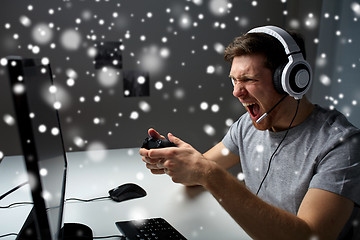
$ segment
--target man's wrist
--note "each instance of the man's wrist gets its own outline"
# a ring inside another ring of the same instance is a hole
[[[204,173],[201,179],[200,180],[200,185],[204,186],[207,189],[217,181],[215,180],[220,178],[219,177],[221,174],[223,170],[216,162],[212,161],[207,161]]]

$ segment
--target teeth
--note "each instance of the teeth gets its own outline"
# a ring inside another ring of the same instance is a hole
[[[254,103],[242,103],[243,106],[246,107],[256,104]]]

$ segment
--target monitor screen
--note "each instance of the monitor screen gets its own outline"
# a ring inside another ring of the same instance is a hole
[[[66,158],[57,109],[60,103],[56,99],[56,87],[53,85],[51,69],[47,59],[27,59],[15,56],[7,57],[8,62],[7,65],[14,104],[17,123],[24,157],[25,161],[34,204],[33,210],[34,214],[34,221],[38,239],[54,240],[58,238],[59,231],[63,224],[64,196],[65,191],[67,163]]]

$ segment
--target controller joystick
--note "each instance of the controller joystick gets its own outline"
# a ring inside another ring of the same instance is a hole
[[[164,148],[169,147],[178,147],[173,143],[171,142],[167,139],[157,139],[150,137],[146,137],[144,141],[141,148],[150,149]]]

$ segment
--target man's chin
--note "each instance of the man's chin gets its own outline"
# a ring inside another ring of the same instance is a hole
[[[255,119],[253,120],[252,121],[252,122],[254,126],[257,130],[260,130],[265,131],[265,130],[269,129],[268,126],[268,124],[266,124],[265,119],[259,123],[258,122],[257,124]]]

